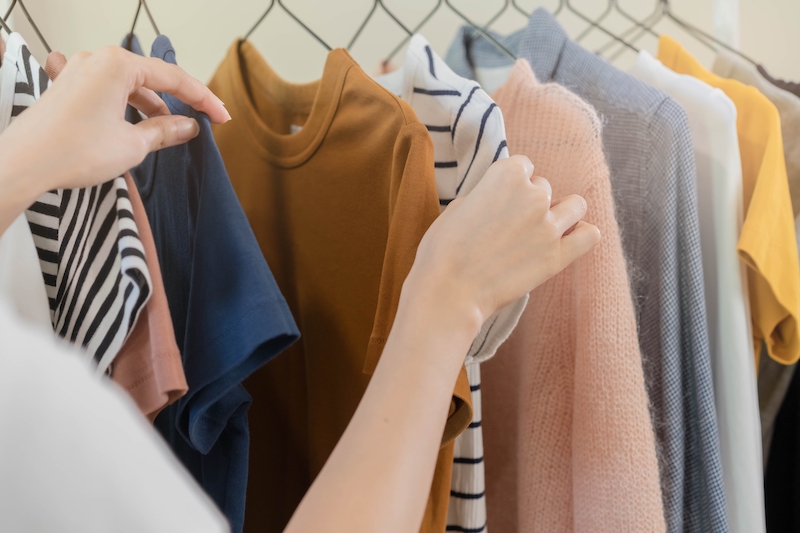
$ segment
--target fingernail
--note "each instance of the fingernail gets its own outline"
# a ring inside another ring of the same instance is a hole
[[[227,117],[226,122],[232,119],[232,117],[227,109],[225,109],[225,110]]]
[[[195,119],[186,117],[179,121],[177,127],[178,131],[178,135],[181,141],[184,142],[188,141],[196,137],[199,133],[199,125]]]

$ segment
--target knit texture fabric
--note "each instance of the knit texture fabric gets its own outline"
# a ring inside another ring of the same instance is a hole
[[[484,382],[485,444],[489,530],[504,532],[645,532],[666,531],[654,434],[650,419],[633,303],[602,144],[600,120],[592,107],[558,84],[539,84],[526,60],[518,60],[507,83],[492,95],[503,111],[510,152],[528,155],[536,167],[536,173],[550,180],[555,201],[572,193],[585,197],[588,207],[585,219],[599,228],[603,238],[597,248],[531,293],[530,302],[511,338],[498,350],[498,357],[483,365]]]

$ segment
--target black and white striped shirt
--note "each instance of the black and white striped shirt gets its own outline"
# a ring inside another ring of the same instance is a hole
[[[25,212],[36,247],[48,297],[53,327],[57,335],[70,343],[82,346],[94,360],[99,372],[106,372],[132,329],[141,310],[149,298],[151,283],[143,248],[133,216],[126,183],[122,176],[92,188],[52,191],[44,194]],[[0,90],[0,130],[37,100],[49,85],[50,81],[44,71],[32,56],[22,37],[15,33],[9,37],[4,57]]]
[[[419,119],[427,128],[433,141],[437,188],[442,210],[454,199],[464,196],[474,188],[494,161],[508,156],[503,117],[501,111],[479,84],[456,75],[432,50],[428,42],[419,34],[410,40],[403,69],[376,80],[409,103]],[[480,379],[480,363],[492,357],[514,328],[529,299],[525,296],[489,318],[472,344],[465,360],[474,414],[472,423],[456,440],[447,531],[482,533],[486,531],[485,478],[484,474]]]

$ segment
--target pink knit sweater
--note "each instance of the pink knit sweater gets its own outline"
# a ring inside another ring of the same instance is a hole
[[[586,220],[598,226],[603,240],[595,250],[531,293],[530,301],[515,331],[493,360],[483,365],[484,428],[489,530],[496,532],[539,532],[644,533],[665,531],[656,451],[646,395],[634,311],[601,139],[601,125],[594,109],[560,85],[538,83],[527,61],[518,60],[507,83],[493,94],[505,117],[510,152],[525,154],[534,162],[536,174],[549,179],[556,200],[570,194],[581,194],[589,204]]]

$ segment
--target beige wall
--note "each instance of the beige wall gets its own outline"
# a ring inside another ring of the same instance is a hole
[[[148,0],[160,30],[172,39],[181,65],[200,79],[207,80],[235,39],[245,33],[268,4],[270,0]],[[672,0],[673,12],[707,31],[713,31],[713,21],[726,9],[740,14],[740,40],[742,49],[778,76],[800,81],[800,61],[793,56],[800,48],[800,0]],[[92,50],[104,45],[119,43],[129,28],[137,5],[136,0],[26,0],[26,5],[51,46],[69,55],[80,50]],[[295,81],[308,81],[319,77],[325,57],[325,50],[277,6],[254,34],[252,39],[268,61],[286,78]],[[370,9],[373,0],[283,0],[332,46],[344,46]],[[403,38],[404,33],[379,9],[351,51],[368,72]],[[460,23],[458,18],[444,4],[422,31],[440,54],[445,52]],[[436,4],[437,0],[383,0],[411,28]],[[484,22],[503,5],[504,0],[451,0],[477,21]],[[671,22],[663,21],[655,29],[673,34],[708,66],[714,55]],[[492,27],[498,31],[509,32],[524,26],[526,18],[510,8]],[[19,12],[13,21],[13,27],[24,35],[39,58],[44,59],[43,49]],[[652,12],[656,0],[618,0],[625,9],[642,18]],[[608,3],[604,0],[571,0],[575,7],[592,16],[601,14]],[[573,37],[577,36],[587,25],[565,10],[558,18]],[[136,26],[146,50],[155,35],[143,14]],[[604,22],[607,27],[619,31],[630,26],[621,16],[612,13]],[[582,42],[593,50],[608,39],[595,30]],[[541,4],[552,9],[559,0],[518,0],[529,11]],[[633,61],[634,54],[625,51],[615,62],[624,69]],[[648,36],[639,40],[639,46],[655,52],[656,40]]]

